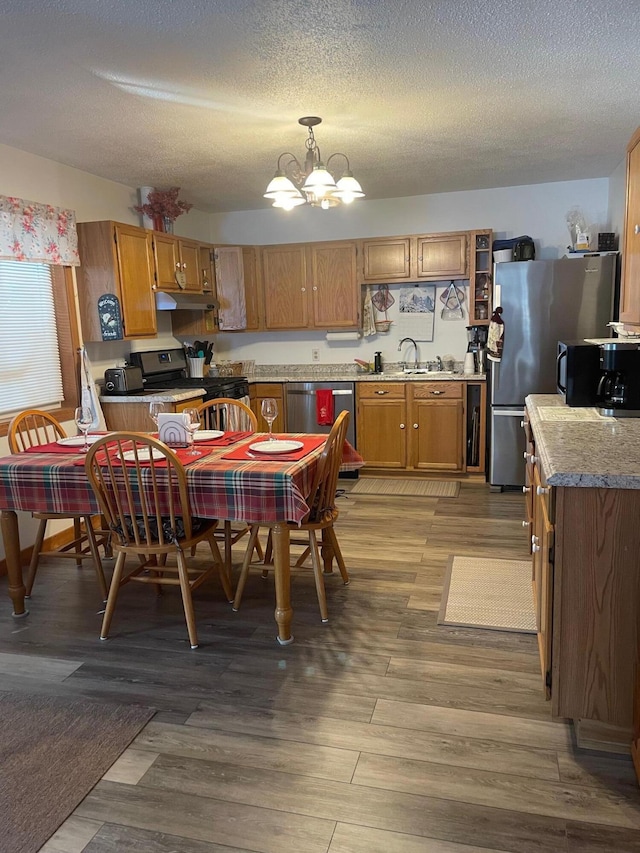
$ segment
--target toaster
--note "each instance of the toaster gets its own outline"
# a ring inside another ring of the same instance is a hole
[[[107,369],[104,374],[104,386],[106,394],[117,395],[123,395],[133,393],[137,391],[143,390],[143,380],[141,368],[133,366],[127,366]]]

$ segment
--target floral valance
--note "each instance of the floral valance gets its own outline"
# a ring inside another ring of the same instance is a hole
[[[78,251],[76,221],[74,211],[0,195],[0,259],[74,266],[80,265]]]

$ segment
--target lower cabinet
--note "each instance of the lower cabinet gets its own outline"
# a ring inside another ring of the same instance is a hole
[[[443,471],[460,472],[465,470],[464,437],[464,399],[465,383],[459,381],[411,382],[385,382],[362,382],[357,384],[357,433],[358,449],[365,461],[367,468],[415,471]]]
[[[534,600],[538,645],[542,675],[546,697],[550,698],[551,694],[553,582],[553,567],[554,526],[551,522],[552,502],[551,488],[543,484],[543,480],[538,466],[534,464],[532,485],[533,501],[531,546],[532,556],[532,585]]]
[[[267,398],[272,398],[276,399],[278,408],[278,414],[276,419],[273,424],[273,433],[281,433],[286,431],[286,417],[284,393],[284,389],[282,383],[256,383],[249,386],[250,406],[252,410],[256,415],[258,419],[258,431],[263,432],[268,432],[268,425],[262,416],[261,411],[262,401]]]
[[[113,431],[127,430],[143,432],[155,432],[155,427],[149,416],[149,402],[136,402],[110,403],[103,397],[101,404],[108,430]],[[187,408],[199,406],[204,400],[200,397],[166,404],[167,412],[179,412]]]

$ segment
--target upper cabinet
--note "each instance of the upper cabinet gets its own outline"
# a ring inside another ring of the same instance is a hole
[[[466,279],[469,275],[469,261],[468,232],[453,232],[428,235],[414,235],[360,241],[362,261],[359,272],[361,282],[396,282],[400,281]]]
[[[261,254],[262,270],[262,283],[265,323],[265,328],[271,330],[356,328],[359,322],[360,296],[357,279],[356,244],[350,241],[337,241],[329,243],[298,244],[263,247]]]
[[[171,292],[183,291],[188,292],[202,292],[203,287],[200,269],[200,247],[199,243],[159,232],[154,232],[152,237],[156,275],[157,290]]]
[[[469,277],[470,281],[469,298],[469,322],[475,325],[488,325],[493,311],[492,302],[492,230],[486,229],[471,232],[470,237],[471,244]]]
[[[634,325],[640,325],[640,127],[634,134],[627,149],[626,212],[623,245],[623,265],[620,306],[620,321]]]
[[[152,232],[142,228],[109,221],[78,223],[78,242],[81,264],[77,269],[78,295],[83,337],[85,341],[97,341],[154,337],[157,332],[154,293],[155,275],[152,245]]]

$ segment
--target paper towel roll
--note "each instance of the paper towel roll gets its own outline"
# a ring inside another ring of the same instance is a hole
[[[362,334],[358,331],[337,331],[335,332],[326,332],[326,341],[352,341],[359,340]]]

